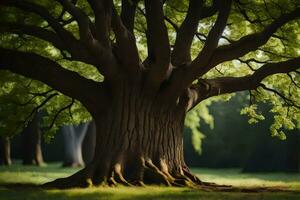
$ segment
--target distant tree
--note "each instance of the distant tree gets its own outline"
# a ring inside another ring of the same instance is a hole
[[[61,133],[63,134],[64,140],[64,157],[63,166],[66,167],[80,167],[84,166],[84,163],[82,153],[82,149],[83,141],[87,133],[89,125],[89,123],[82,123],[84,124],[77,125],[73,125],[63,126],[61,129]]]
[[[116,0],[88,0],[84,1],[68,0],[53,1],[47,0],[32,1],[10,0],[1,0],[1,28],[0,69],[10,71],[44,83],[58,92],[43,86],[38,82],[27,84],[26,80],[6,72],[1,78],[4,85],[3,95],[13,98],[15,93],[11,93],[20,87],[15,84],[16,80],[22,81],[28,90],[34,89],[39,92],[30,93],[36,106],[32,106],[33,112],[46,105],[49,116],[43,122],[56,129],[54,121],[65,122],[71,119],[78,122],[90,120],[90,116],[83,110],[77,100],[86,108],[95,121],[97,132],[95,156],[92,162],[83,169],[70,177],[57,180],[47,185],[61,187],[84,186],[91,184],[135,184],[140,185],[151,183],[171,185],[180,185],[203,184],[200,180],[190,172],[184,161],[183,154],[183,134],[184,122],[187,112],[194,109],[189,120],[196,122],[201,116],[200,107],[208,104],[206,99],[243,90],[249,91],[251,104],[244,112],[255,122],[263,119],[254,103],[260,101],[269,101],[273,106],[272,111],[277,114],[274,123],[271,127],[272,134],[284,138],[283,126],[292,129],[300,126],[300,113],[299,70],[300,65],[299,48],[299,26],[300,8],[299,1],[291,0],[260,1],[222,0],[204,1],[200,0],[180,1],[145,0]],[[33,115],[20,114],[19,119],[26,121]],[[197,129],[196,123],[188,123],[192,129]],[[8,125],[17,120],[10,117]],[[59,92],[69,97],[64,99]],[[67,112],[76,114],[68,117]],[[11,126],[5,125],[6,130]],[[46,92],[40,89],[47,88]]]
[[[10,139],[7,137],[2,137],[4,136],[0,137],[0,165],[11,165],[12,161],[11,162],[11,157],[10,150],[11,152],[10,143]]]
[[[41,145],[42,139],[42,131],[39,123],[41,119],[41,113],[37,113],[27,126],[22,132],[21,134],[22,138],[22,144],[23,164],[26,165],[36,165],[40,166],[44,164],[43,156],[42,151]]]

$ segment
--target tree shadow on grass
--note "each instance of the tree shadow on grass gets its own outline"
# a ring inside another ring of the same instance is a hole
[[[250,200],[260,199],[267,200],[282,200],[286,199],[293,200],[300,200],[300,192],[287,190],[283,188],[241,188],[231,187],[215,188],[200,188],[194,189],[186,188],[178,190],[171,190],[167,187],[152,191],[151,189],[143,188],[134,188],[128,187],[128,192],[126,188],[122,188],[119,193],[117,187],[114,190],[102,188],[82,189],[67,189],[63,190],[51,189],[43,189],[40,185],[30,184],[0,184],[0,200],[41,200],[39,199],[47,200],[106,200],[104,199],[113,200],[129,200],[133,199],[140,200],[150,200],[154,199],[165,200],[177,200],[181,199],[190,200],[239,200],[237,199]]]

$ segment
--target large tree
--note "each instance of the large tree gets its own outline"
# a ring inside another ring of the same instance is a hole
[[[295,0],[250,1],[234,0],[216,0],[210,1],[198,0],[180,1],[146,0],[142,1],[134,0],[59,0],[55,1],[13,0],[1,0],[1,27],[2,36],[0,51],[0,69],[19,74],[42,82],[73,100],[56,111],[58,115],[73,105],[76,98],[89,112],[95,121],[97,132],[96,150],[93,161],[80,171],[70,177],[56,180],[50,184],[61,187],[84,186],[91,184],[136,184],[153,183],[171,185],[201,184],[202,182],[190,172],[184,161],[183,154],[183,129],[186,113],[208,98],[249,89],[251,104],[257,101],[268,101],[272,103],[277,114],[276,122],[271,128],[273,134],[284,138],[283,127],[293,128],[300,126],[299,105],[299,74],[297,70],[300,66],[299,47],[299,27],[300,7],[299,2]],[[44,95],[44,100],[39,102],[38,109],[59,94],[52,90]],[[263,118],[255,112],[257,106],[253,105],[243,111],[253,117],[252,122]],[[94,73],[88,75],[83,72],[92,68]],[[105,79],[97,78],[94,74],[101,74]]]

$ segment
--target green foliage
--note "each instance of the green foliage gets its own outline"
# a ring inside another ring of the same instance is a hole
[[[50,164],[45,167],[26,167],[19,165],[14,165],[10,167],[0,167],[0,199],[11,200],[26,199],[36,200],[40,199],[49,200],[65,200],[82,199],[97,200],[101,199],[118,200],[129,200],[133,199],[142,200],[149,200],[153,199],[162,200],[179,200],[183,199],[190,200],[238,200],[242,199],[247,200],[259,199],[270,200],[298,200],[299,196],[298,192],[300,188],[299,175],[278,173],[258,174],[253,173],[249,174],[241,174],[238,169],[220,169],[216,170],[204,169],[192,169],[193,173],[201,176],[202,180],[215,183],[249,188],[265,186],[268,187],[277,187],[286,190],[285,192],[264,192],[252,193],[238,192],[204,191],[200,189],[196,189],[175,187],[160,187],[156,186],[138,187],[95,187],[82,189],[78,188],[65,190],[57,190],[53,189],[49,190],[35,187],[30,187],[31,184],[41,184],[52,180],[59,177],[72,175],[78,169],[62,168],[57,164]],[[3,187],[6,183],[10,187]]]
[[[45,96],[33,97],[32,93],[43,93],[51,89],[42,83],[6,72],[0,72],[0,82],[1,86],[0,95],[0,107],[1,111],[0,118],[0,130],[1,134],[11,135],[21,130],[20,122],[25,121],[34,108],[39,105],[51,94],[58,93],[58,95],[53,98],[42,108],[47,114],[43,121],[43,127],[50,127],[57,112],[71,103],[72,99],[64,96],[55,90]],[[241,113],[250,116],[249,123],[256,123],[264,119],[256,105],[262,102],[272,105],[271,112],[275,115],[273,124],[270,129],[272,135],[285,139],[284,130],[300,129],[300,112],[293,104],[300,106],[300,78],[299,73],[293,72],[288,75],[273,75],[262,81],[264,85],[279,92],[290,100],[285,100],[277,94],[259,87],[257,91],[251,91],[253,104],[243,109]],[[228,44],[228,40],[235,41],[248,34],[258,32],[271,22],[271,18],[275,18],[294,9],[298,1],[292,0],[274,0],[265,7],[265,1],[257,0],[240,5],[234,4],[231,11],[228,24],[223,35],[229,40],[221,38],[220,45]],[[61,52],[49,43],[28,35],[21,34],[1,33],[0,38],[1,47],[36,53],[56,61],[67,69],[74,71],[87,78],[97,81],[102,81],[103,77],[94,67],[80,62],[70,62],[62,54],[68,55],[68,52]],[[241,60],[253,59],[261,61],[269,61],[276,62],[300,55],[300,21],[295,20],[281,27],[276,33],[277,37],[273,37],[261,48],[242,57]],[[211,102],[227,99],[230,95],[207,100],[196,107],[187,115],[186,125],[192,132],[193,143],[198,152],[202,152],[200,146],[203,135],[200,130],[199,122],[202,120],[213,127],[213,119],[208,110]],[[250,62],[251,70],[247,64],[236,60],[221,64],[200,78],[214,78],[228,76],[238,77],[252,74],[254,70],[260,68],[262,64],[258,62]],[[60,125],[64,124],[90,120],[90,116],[80,103],[75,101],[70,110],[72,115],[67,108],[58,116],[53,126],[48,132],[47,139],[51,138]],[[0,7],[0,22],[14,22],[47,27],[47,23],[36,15],[13,8]],[[183,22],[188,6],[188,1],[174,0],[176,1],[167,1],[164,7],[165,14],[178,26]],[[135,28],[136,39],[141,59],[147,58],[147,44],[145,35],[146,25],[145,18],[141,12],[137,12]],[[30,0],[46,7],[49,12],[57,19],[63,9],[57,2],[48,0]],[[217,15],[201,20],[197,31],[203,36],[207,36],[216,19]],[[203,47],[204,42],[195,38],[191,51],[194,59]],[[78,0],[78,6],[94,21],[93,13],[85,0]],[[78,38],[78,24],[73,22],[64,27]],[[174,43],[176,35],[174,27],[170,24],[166,23],[169,30],[170,43]],[[251,20],[260,19],[262,23],[249,23],[241,13],[240,9],[245,10]],[[63,19],[67,20],[71,18],[70,14],[65,13]],[[120,10],[120,0],[116,2],[118,12]],[[32,101],[24,106],[17,106],[30,100]],[[205,1],[206,5],[211,5],[212,1]],[[144,9],[143,4],[139,3],[140,8]],[[45,29],[52,30],[49,27]]]
[[[265,119],[263,115],[261,113],[257,113],[257,107],[259,106],[255,105],[251,105],[248,107],[246,107],[241,110],[241,114],[244,115],[248,115],[250,119],[248,120],[249,124],[259,123],[258,122]]]

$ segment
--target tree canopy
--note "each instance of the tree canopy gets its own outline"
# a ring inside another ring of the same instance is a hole
[[[191,110],[186,120],[186,125],[193,130],[194,141],[200,141],[199,123],[200,119],[212,125],[213,121],[208,111],[208,107],[212,101],[228,99],[232,93],[245,90],[249,91],[249,106],[242,110],[242,114],[247,114],[250,118],[249,122],[254,123],[264,119],[255,105],[260,102],[271,104],[275,116],[273,124],[270,128],[272,135],[285,139],[284,129],[300,129],[300,72],[296,70],[300,69],[300,3],[296,0],[256,0],[252,1],[236,0],[214,0],[210,1],[198,0],[147,0],[143,1],[135,0],[99,0],[59,0],[55,1],[45,0],[1,0],[0,5],[0,74],[1,130],[7,134],[13,134],[29,121],[38,110],[44,109],[48,114],[44,118],[44,125],[54,132],[61,123],[86,121],[92,118],[81,103],[86,102],[85,91],[94,91],[94,95],[103,95],[94,88],[101,88],[104,79],[117,83],[121,73],[128,73],[133,83],[146,73],[145,91],[150,81],[153,92],[163,88],[168,97],[166,101],[177,98],[186,92],[189,100],[186,110]],[[126,67],[119,70],[119,63]]]

